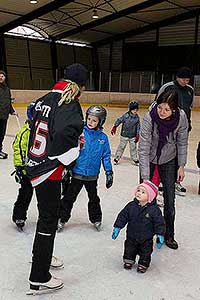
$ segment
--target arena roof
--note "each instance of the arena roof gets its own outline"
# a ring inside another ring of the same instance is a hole
[[[200,13],[200,0],[148,0],[144,1],[140,0],[79,0],[72,1],[68,0],[57,0],[53,1],[47,0],[37,0],[38,4],[31,4],[29,0],[22,0],[18,1],[8,0],[0,0],[0,35],[20,25],[27,26],[46,33],[51,40],[65,40],[73,42],[82,42],[95,45],[102,45],[114,41],[123,39],[162,27],[198,16]],[[98,14],[98,19],[92,19],[93,13]]]

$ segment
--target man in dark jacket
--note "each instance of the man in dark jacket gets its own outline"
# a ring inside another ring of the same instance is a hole
[[[12,106],[11,101],[11,95],[10,90],[6,83],[6,74],[5,72],[1,70],[0,73],[0,159],[6,159],[8,156],[8,154],[2,151],[3,146],[3,142],[6,131],[8,116],[9,118],[9,114],[16,115],[16,113]]]
[[[63,284],[62,280],[55,277],[50,274],[49,270],[51,262],[58,219],[58,215],[61,193],[61,182],[64,166],[68,166],[79,156],[79,138],[83,129],[83,117],[81,108],[78,99],[82,89],[85,86],[87,78],[87,71],[85,67],[79,64],[74,64],[66,68],[65,78],[55,84],[51,92],[36,101],[33,113],[33,119],[29,142],[28,160],[26,170],[32,184],[35,188],[38,205],[39,215],[33,248],[33,253],[32,266],[29,280],[30,284],[30,290],[29,294],[35,294],[39,289],[54,290],[62,288]]]

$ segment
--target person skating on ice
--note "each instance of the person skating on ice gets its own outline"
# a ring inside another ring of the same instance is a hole
[[[140,132],[139,148],[138,149],[140,164],[139,166],[141,179],[153,180],[155,168],[158,168],[159,176],[163,187],[164,209],[164,215],[166,226],[165,243],[169,248],[176,249],[178,248],[178,242],[174,239],[175,233],[175,182],[182,182],[185,176],[184,168],[186,164],[187,160],[188,134],[188,123],[186,115],[184,111],[178,107],[178,95],[175,89],[170,90],[162,93],[157,99],[150,111],[147,112],[144,116]]]
[[[164,241],[165,225],[164,219],[162,215],[161,211],[157,205],[156,201],[156,197],[158,188],[151,182],[147,180],[145,180],[135,188],[134,193],[134,199],[125,206],[118,215],[116,220],[114,223],[114,227],[112,235],[112,239],[115,240],[118,236],[121,230],[127,225],[126,235],[126,239],[124,245],[124,252],[123,256],[124,268],[131,270],[136,261],[136,256],[139,256],[137,267],[137,272],[141,273],[145,273],[149,266],[151,261],[151,255],[153,251],[153,236],[156,235],[157,237],[156,241],[158,250],[160,249]]]
[[[107,114],[105,108],[101,106],[90,106],[86,113],[86,123],[83,130],[84,140],[84,144],[76,161],[75,165],[72,170],[72,178],[70,183],[64,193],[64,195],[61,201],[60,218],[58,226],[58,230],[62,230],[65,223],[69,221],[74,202],[75,202],[83,186],[84,186],[88,194],[89,201],[88,204],[88,213],[90,222],[94,225],[97,230],[100,231],[102,223],[102,212],[100,203],[100,199],[97,193],[97,186],[101,163],[105,171],[106,179],[106,188],[111,188],[113,181],[113,174],[111,160],[111,154],[110,147],[107,135],[103,131],[103,125],[106,120],[106,116]]]
[[[135,165],[138,165],[139,161],[138,162],[137,147],[137,143],[139,139],[140,121],[139,115],[138,114],[139,104],[135,101],[131,101],[128,105],[129,110],[115,121],[114,125],[111,130],[111,134],[115,136],[117,128],[121,123],[122,125],[121,127],[120,142],[116,151],[114,159],[114,164],[118,164],[119,161],[122,156],[127,145],[127,143],[129,143],[130,151],[130,157],[132,161]]]
[[[11,96],[10,90],[6,83],[6,73],[2,70],[0,70],[0,159],[7,159],[8,155],[8,154],[2,151],[3,147],[3,141],[6,133],[7,123],[9,116],[9,114],[18,116],[12,105]]]
[[[35,104],[33,118],[33,122],[30,133],[28,157],[26,167],[27,173],[36,192],[39,214],[33,247],[33,252],[32,265],[29,279],[30,287],[28,294],[35,294],[41,292],[50,290],[50,291],[62,288],[64,284],[62,280],[52,275],[49,270],[50,268],[54,246],[54,241],[58,223],[58,216],[61,194],[61,184],[64,168],[70,166],[78,156],[80,148],[79,143],[79,138],[82,133],[83,127],[83,115],[79,101],[79,97],[86,84],[88,76],[88,70],[82,65],[77,63],[69,66],[64,70],[64,78],[55,84],[51,92],[38,99]]]

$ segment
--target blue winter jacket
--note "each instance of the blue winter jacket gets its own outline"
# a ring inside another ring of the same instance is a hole
[[[158,206],[155,199],[150,203],[149,203],[144,206],[140,206],[139,202],[135,197],[134,200],[128,203],[122,210],[119,214],[114,224],[114,227],[123,228],[127,225],[127,239],[133,240],[137,240],[139,242],[143,242],[146,240],[153,238],[154,234],[164,235],[165,231],[165,225],[164,218],[162,215],[161,211]]]
[[[107,135],[100,129],[96,130],[90,129],[85,125],[83,130],[84,138],[84,147],[80,151],[80,153],[72,172],[84,176],[97,176],[100,172],[101,162],[102,160],[103,166],[105,171],[112,171],[111,156],[110,146]]]

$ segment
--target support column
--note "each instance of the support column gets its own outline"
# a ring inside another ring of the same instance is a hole
[[[51,39],[53,40],[50,43],[51,59],[52,66],[52,70],[54,82],[57,82],[58,80],[58,64],[57,53],[57,49],[56,45],[55,40]]]
[[[7,73],[7,69],[6,56],[5,43],[4,34],[0,34],[0,69],[5,71],[6,75]]]

